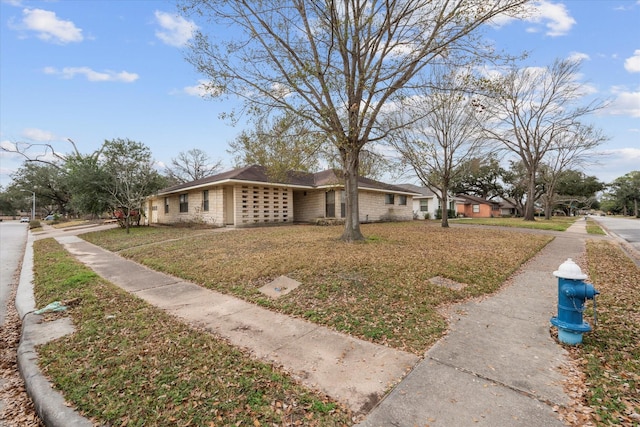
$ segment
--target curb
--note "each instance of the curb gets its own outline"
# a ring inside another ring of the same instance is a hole
[[[45,425],[49,427],[92,427],[93,423],[73,409],[67,406],[61,393],[53,389],[48,380],[42,373],[37,363],[38,357],[35,347],[73,332],[73,327],[69,319],[62,319],[52,322],[41,323],[42,316],[34,314],[35,308],[35,300],[33,294],[33,236],[29,233],[16,296],[15,305],[22,322],[21,338],[17,353],[17,361],[20,374],[24,381],[27,394],[31,397],[38,415]]]

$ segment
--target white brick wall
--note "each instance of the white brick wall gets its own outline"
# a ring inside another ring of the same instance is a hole
[[[153,198],[150,203],[151,209],[155,206],[157,210],[156,223],[165,224],[184,222],[200,222],[220,226],[225,225],[224,191],[233,191],[233,208],[227,212],[232,212],[234,219],[226,222],[239,227],[280,223],[309,222],[316,218],[325,217],[326,190],[293,190],[288,188],[265,185],[237,185],[225,187],[219,186],[209,188],[209,211],[203,211],[203,189],[194,190],[184,194],[188,194],[188,212],[179,212],[179,194],[168,196],[169,212],[165,214],[164,206],[165,197]],[[399,205],[400,197],[395,195],[393,204],[385,204],[385,192],[359,191],[359,204],[360,222],[388,220],[401,221],[413,219],[412,198],[407,196],[407,205]],[[340,216],[339,192],[336,192],[336,214]]]
[[[194,190],[190,192],[171,195],[167,197],[169,208],[167,213],[165,213],[165,197],[154,198],[151,203],[152,207],[157,205],[157,223],[162,224],[167,224],[183,222],[198,222],[221,226],[223,223],[223,204],[222,199],[223,193],[222,188],[209,188],[209,208],[207,212],[203,208],[203,190]],[[188,194],[188,212],[180,212],[180,194]]]
[[[325,204],[326,200],[325,191],[321,191],[305,190],[307,191],[295,190],[293,194],[295,218],[295,222],[309,222],[316,218],[321,218],[325,216]]]
[[[406,221],[413,219],[412,203],[412,197],[407,196],[406,205],[399,205],[400,197],[396,194],[394,198],[394,204],[385,204],[385,194],[380,192],[359,191],[359,209],[360,221],[379,221],[383,220]]]

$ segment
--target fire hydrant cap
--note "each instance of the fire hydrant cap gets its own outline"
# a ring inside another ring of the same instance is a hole
[[[577,280],[583,280],[587,278],[587,275],[582,272],[580,267],[569,257],[566,261],[559,266],[558,270],[553,272],[553,275],[560,278],[570,279]]]

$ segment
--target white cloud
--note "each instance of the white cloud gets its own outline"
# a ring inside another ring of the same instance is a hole
[[[590,56],[588,54],[580,52],[572,52],[568,55],[570,56],[567,59],[574,61],[581,61],[590,60]]]
[[[600,152],[603,157],[598,163],[598,167],[591,172],[587,171],[588,174],[597,174],[598,178],[605,182],[611,182],[617,178],[633,170],[638,170],[638,164],[640,164],[640,148],[635,148],[628,147],[624,148],[605,149]]]
[[[203,79],[199,79],[197,85],[192,86],[188,86],[183,88],[182,92],[188,95],[201,97],[216,96],[220,94],[220,91],[216,91],[211,85],[209,81]]]
[[[185,93],[191,96],[196,96],[203,97],[207,95],[206,82],[207,81],[201,80],[200,79],[198,84],[193,86],[188,86],[183,89],[184,93]]]
[[[574,18],[570,16],[564,4],[556,3],[552,3],[546,0],[541,0],[541,1],[534,3],[535,11],[533,15],[527,20],[534,23],[539,23],[546,22],[545,26],[547,29],[546,34],[553,37],[566,35],[576,22]]]
[[[74,78],[77,75],[84,75],[88,81],[95,82],[115,81],[129,83],[136,81],[139,77],[139,75],[135,73],[130,73],[125,71],[117,72],[109,70],[102,72],[98,72],[93,70],[88,67],[66,67],[60,70],[53,67],[44,67],[44,74],[50,74],[59,75],[66,79]]]
[[[191,21],[189,21],[180,16],[170,14],[165,12],[155,11],[156,20],[162,29],[155,32],[156,37],[157,37],[166,44],[171,46],[180,47],[186,44],[193,36],[193,33],[199,28]]]
[[[22,131],[22,136],[30,140],[40,142],[48,142],[56,138],[53,133],[39,129],[33,128],[27,128]]]
[[[635,49],[633,56],[630,57],[625,60],[624,68],[629,72],[632,73],[640,72],[640,49],[636,50]]]
[[[3,140],[1,141],[0,142],[0,155],[5,156],[13,155],[13,153],[8,153],[16,151],[16,144],[8,140]]]
[[[62,44],[73,42],[80,42],[83,40],[82,29],[77,28],[73,22],[59,19],[54,12],[38,9],[24,9],[23,12],[24,17],[21,26],[17,29],[24,29],[37,32],[37,37],[44,41]]]
[[[547,0],[540,0],[528,4],[524,12],[520,15],[520,19],[526,22],[537,25],[528,27],[526,31],[530,33],[536,33],[541,31],[539,26],[543,24],[546,28],[546,35],[553,37],[566,35],[576,22],[574,18],[570,15],[564,4],[558,3],[553,3]],[[499,27],[512,23],[516,18],[505,15],[499,15],[492,20],[492,25]]]
[[[605,112],[614,115],[626,115],[631,117],[640,118],[640,91],[635,92],[620,92],[616,94],[616,98],[614,100]]]

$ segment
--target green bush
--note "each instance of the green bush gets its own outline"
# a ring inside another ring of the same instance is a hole
[[[448,218],[456,218],[456,211],[452,209],[447,209],[447,212]],[[436,214],[436,219],[442,219],[442,209],[438,209],[437,213]]]

